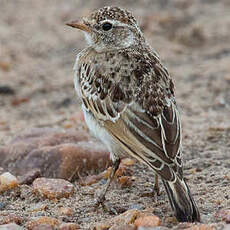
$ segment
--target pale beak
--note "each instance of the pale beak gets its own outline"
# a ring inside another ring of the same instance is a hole
[[[91,32],[91,28],[90,30],[89,26],[85,25],[84,22],[83,22],[80,20],[74,20],[76,21],[72,21],[68,23],[66,23],[66,25],[79,29],[86,32]]]

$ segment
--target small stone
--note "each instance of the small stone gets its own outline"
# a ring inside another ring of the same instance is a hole
[[[123,176],[119,177],[118,181],[120,185],[122,188],[126,187],[130,187],[132,184],[132,178],[128,176]]]
[[[0,61],[0,69],[6,72],[10,70],[10,63],[6,61]]]
[[[59,199],[64,197],[67,198],[72,195],[73,195],[74,191],[74,185],[69,182],[63,179],[42,178],[41,178],[37,178],[33,183],[33,188],[35,193],[37,193],[43,197],[50,199]]]
[[[11,103],[13,106],[17,106],[23,103],[25,103],[29,102],[29,98],[27,97],[21,97],[19,98],[14,98],[11,102]]]
[[[140,227],[134,229],[137,230],[171,230],[168,228],[163,226],[149,227],[144,227],[140,226]]]
[[[59,230],[76,230],[80,229],[80,226],[74,223],[64,223],[59,226]]]
[[[33,205],[32,204],[28,210],[28,212],[36,212],[45,211],[47,208],[48,207],[47,204],[43,204],[41,201],[41,203],[37,203]]]
[[[88,186],[96,183],[102,179],[104,178],[104,172],[102,173],[100,173],[96,175],[90,175],[83,178],[81,178],[81,180],[79,182],[81,186]]]
[[[140,211],[133,209],[134,210],[129,210],[123,213],[118,216],[114,217],[113,222],[115,223],[119,223],[124,225],[127,224],[133,224],[136,218],[138,218],[140,215],[141,214]]]
[[[68,216],[72,216],[74,212],[73,211],[71,208],[65,207],[60,207],[58,211],[58,213],[61,217],[63,215]]]
[[[132,225],[120,225],[116,226],[118,225],[114,225],[108,230],[136,230],[136,228]]]
[[[6,207],[6,203],[2,202],[0,202],[0,210],[2,210]]]
[[[100,223],[96,223],[91,229],[96,230],[106,230],[112,227],[113,225],[114,229],[116,227],[119,229],[120,226],[124,226],[131,225],[134,223],[135,219],[139,217],[141,214],[141,212],[137,210],[131,209],[133,210],[129,210],[109,220],[105,222]]]
[[[153,227],[160,226],[161,222],[160,218],[154,215],[150,215],[152,216],[147,216],[139,217],[139,218],[135,220],[134,225],[137,227],[141,226],[144,227]]]
[[[51,226],[53,228],[57,228],[60,224],[59,220],[55,219],[57,218],[48,217],[42,216],[44,217],[40,217],[35,219],[31,221],[26,223],[26,228],[29,230],[33,230],[38,229],[36,230],[40,229],[39,226],[42,227],[39,225],[49,225],[45,227]],[[44,229],[48,229],[50,228],[46,228]]]
[[[19,183],[16,177],[10,173],[8,172],[6,172],[0,175],[0,192],[4,192],[4,191],[12,189],[18,186],[19,184]]]
[[[187,230],[215,230],[216,228],[214,225],[210,224],[194,224],[194,225],[188,228],[185,229]]]
[[[0,230],[22,230],[23,228],[18,225],[14,223],[12,223],[8,224],[0,225]]]
[[[135,161],[134,159],[129,158],[125,158],[123,159],[122,159],[121,163],[126,166],[130,166],[134,165]]]
[[[36,226],[32,229],[35,230],[56,230],[53,226],[46,224],[42,224],[37,226]]]
[[[12,223],[13,222],[17,224],[22,224],[24,222],[24,218],[22,218],[22,217],[15,214],[8,214],[4,215],[0,215],[0,225]]]
[[[89,229],[94,230],[106,230],[110,229],[111,225],[112,224],[106,223],[96,223],[96,225],[95,225],[91,228]]]
[[[228,210],[220,210],[217,214],[216,216],[218,216],[216,217],[222,221],[224,221],[229,224],[230,222],[230,209],[226,209]]]

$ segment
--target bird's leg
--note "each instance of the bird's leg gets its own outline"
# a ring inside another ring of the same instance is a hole
[[[120,158],[116,158],[116,159],[112,161],[112,170],[110,174],[106,184],[102,191],[100,193],[96,201],[96,204],[95,205],[97,206],[101,204],[103,205],[103,203],[105,200],[105,196],[108,189],[114,177],[116,172],[119,167],[120,163]]]
[[[157,195],[159,196],[160,195],[160,191],[158,179],[158,174],[155,174],[155,178],[154,189],[155,190]]]

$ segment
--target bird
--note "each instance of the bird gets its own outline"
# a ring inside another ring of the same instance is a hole
[[[119,167],[121,155],[126,154],[134,158],[146,165],[161,178],[169,199],[170,204],[175,216],[179,222],[200,222],[200,213],[183,175],[181,120],[175,98],[175,92],[173,80],[166,68],[162,63],[158,54],[147,42],[140,28],[136,19],[130,11],[116,6],[106,6],[97,10],[92,11],[88,16],[66,23],[69,26],[79,29],[84,33],[88,46],[77,54],[74,66],[74,85],[78,95],[81,99],[85,121],[91,133],[100,140],[109,150],[112,163],[112,170],[105,186],[98,197],[96,204],[102,204],[105,200],[105,195],[116,172]]]

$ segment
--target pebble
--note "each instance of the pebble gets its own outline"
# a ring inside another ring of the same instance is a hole
[[[111,227],[120,229],[119,228],[120,226],[124,226],[131,225],[134,223],[135,219],[139,217],[141,214],[141,212],[137,210],[133,209],[131,210],[129,210],[107,221],[99,223],[97,223],[90,229],[99,230],[103,230],[110,229]]]
[[[26,223],[26,228],[29,230],[35,230],[42,229],[41,227],[45,227],[41,225],[45,225],[47,227],[43,230],[48,229],[46,230],[50,229],[57,228],[60,224],[59,220],[58,220],[55,218],[43,216],[44,217],[39,217],[33,220]],[[48,227],[49,226],[51,227]]]
[[[63,215],[68,216],[72,216],[74,212],[73,213],[73,209],[66,207],[60,207],[58,211],[58,213],[61,217]]]
[[[150,215],[152,216],[146,216],[140,217],[135,220],[134,225],[137,227],[141,226],[146,227],[154,227],[159,226],[161,225],[161,221],[160,218],[154,215]]]
[[[115,225],[110,228],[108,229],[111,230],[136,230],[136,228],[132,225],[121,225],[115,226]]]
[[[8,224],[0,225],[0,230],[23,230],[23,228],[18,225],[14,223],[12,223]]]
[[[218,219],[221,219],[219,220],[224,221],[229,224],[230,222],[230,209],[226,209],[228,210],[222,210],[218,211],[217,215],[216,215]]]
[[[74,185],[69,182],[63,179],[43,178],[37,178],[33,183],[33,188],[34,192],[44,197],[52,200],[53,199],[59,199],[64,197],[67,198],[72,195],[73,195],[74,191]]]
[[[192,223],[179,223],[177,227],[179,229],[194,230],[215,230],[216,228],[215,224],[208,224]]]
[[[18,186],[19,184],[19,183],[16,177],[10,173],[8,172],[6,172],[0,175],[0,192],[4,192],[4,191],[12,189]]]
[[[11,102],[11,103],[13,106],[17,106],[23,103],[25,103],[29,102],[30,99],[27,97],[21,97],[19,98],[15,97]]]
[[[36,226],[32,229],[35,230],[54,230],[56,229],[52,226],[47,224],[43,224]]]
[[[2,210],[6,207],[6,203],[2,202],[0,202],[0,210]]]
[[[64,223],[59,226],[59,230],[76,230],[80,229],[80,226],[74,223]]]
[[[121,187],[121,188],[130,187],[131,187],[132,183],[132,178],[128,176],[122,176],[118,178],[118,181]]]
[[[0,215],[0,225],[8,224],[13,222],[17,224],[22,224],[24,222],[24,218],[18,215],[14,214],[7,214],[7,213],[4,215]]]
[[[0,61],[0,69],[6,72],[10,70],[10,63],[5,61]]]

